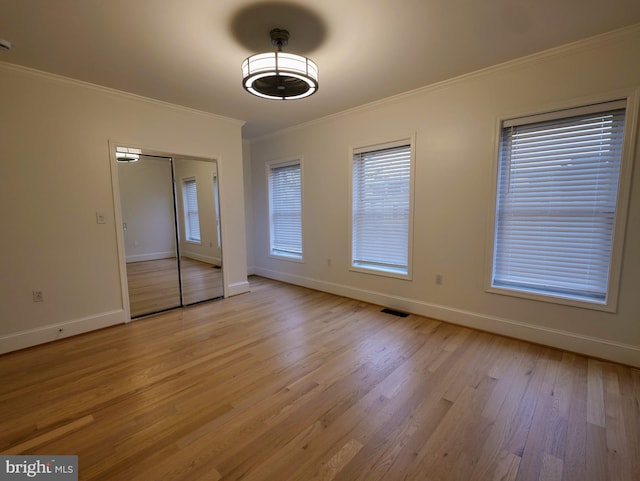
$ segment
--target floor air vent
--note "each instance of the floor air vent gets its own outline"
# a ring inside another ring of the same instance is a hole
[[[387,308],[385,308],[380,311],[384,313],[385,313],[404,318],[409,316],[408,315],[410,314]]]

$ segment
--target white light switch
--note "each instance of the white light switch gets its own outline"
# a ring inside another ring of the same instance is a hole
[[[96,220],[97,224],[104,224],[106,223],[105,216],[103,212],[97,211],[96,214]]]

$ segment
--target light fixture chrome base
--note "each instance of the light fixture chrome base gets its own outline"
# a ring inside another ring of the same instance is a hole
[[[284,29],[275,28],[270,31],[270,36],[272,45],[278,48],[278,51],[282,51],[282,47],[287,46],[288,44],[288,40],[290,35],[288,31]]]

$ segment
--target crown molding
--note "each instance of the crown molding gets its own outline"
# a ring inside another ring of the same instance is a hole
[[[13,71],[30,75],[65,84],[72,85],[116,96],[123,98],[142,102],[178,111],[202,116],[240,126],[244,125],[246,121],[228,117],[172,103],[151,98],[128,92],[87,82],[56,74],[35,69],[16,64],[0,61],[0,70]]]
[[[394,95],[322,117],[279,130],[259,137],[246,139],[252,143],[262,141],[274,137],[286,134],[315,125],[334,120],[359,112],[373,110],[383,105],[408,98],[428,92],[450,87],[456,84],[482,77],[511,68],[529,65],[574,53],[599,47],[609,42],[618,41],[623,38],[635,35],[640,35],[640,22],[632,25],[580,40],[531,54],[484,68]]]

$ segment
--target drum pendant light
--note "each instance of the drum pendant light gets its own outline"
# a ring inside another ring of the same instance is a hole
[[[282,52],[282,48],[288,44],[289,32],[283,29],[272,29],[270,35],[272,44],[277,47],[277,51],[257,54],[249,57],[242,63],[243,81],[243,86],[247,91],[256,96],[269,99],[286,100],[300,99],[314,94],[318,89],[318,68],[316,64],[306,57]]]

